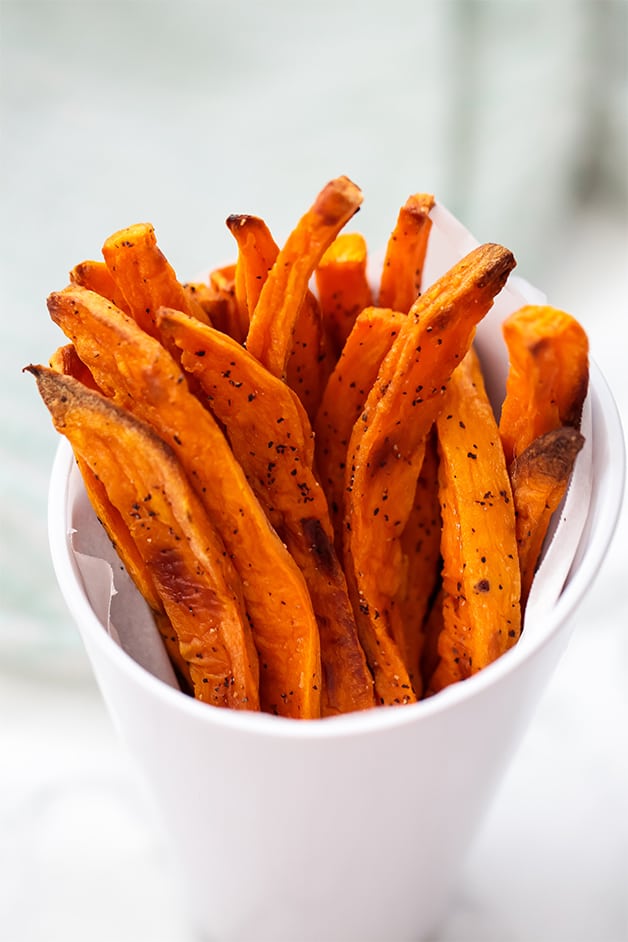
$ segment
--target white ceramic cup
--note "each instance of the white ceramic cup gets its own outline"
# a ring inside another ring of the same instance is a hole
[[[53,560],[59,584],[80,632],[104,698],[119,731],[141,769],[164,820],[188,902],[188,917],[204,938],[218,942],[415,942],[435,927],[442,915],[470,842],[569,637],[574,609],[587,591],[605,556],[618,516],[623,488],[623,436],[613,400],[599,371],[593,365],[591,381],[594,486],[583,542],[567,586],[549,616],[497,662],[473,677],[422,703],[309,722],[217,709],[184,696],[138,665],[106,632],[89,603],[70,543],[77,489],[69,484],[77,473],[69,447],[62,441],[52,473],[49,522]]]

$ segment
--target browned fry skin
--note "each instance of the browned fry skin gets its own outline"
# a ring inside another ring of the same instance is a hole
[[[418,695],[422,686],[422,681],[419,663],[424,638],[423,625],[428,609],[431,604],[440,576],[440,556],[441,524],[438,479],[438,453],[436,435],[434,429],[427,438],[424,461],[418,478],[414,500],[408,521],[401,535],[401,546],[403,557],[403,580],[395,601],[399,609],[401,630],[400,648],[414,688]]]
[[[122,293],[119,289],[104,261],[86,260],[74,267],[70,273],[70,282],[96,292],[113,303],[127,314],[131,313]]]
[[[443,628],[438,640],[439,663],[430,683],[432,693],[470,676],[494,661],[519,640],[521,625],[520,580],[515,527],[515,512],[511,489],[496,421],[485,390],[479,359],[472,348],[451,377],[443,408],[437,420],[440,461],[440,495],[442,522],[441,552],[443,559]]]
[[[396,225],[389,239],[381,277],[378,303],[379,307],[388,307],[407,313],[422,291],[422,277],[430,231],[432,223],[429,214],[434,205],[434,197],[430,194],[416,194],[409,197],[399,213]]]
[[[42,367],[30,367],[58,431],[67,437],[75,451],[105,488],[108,499],[119,511],[150,574],[177,635],[181,653],[188,666],[196,697],[215,706],[243,709],[258,709],[257,659],[243,603],[240,582],[223,545],[169,447],[148,427],[98,393],[84,388],[80,382]]]
[[[141,223],[123,229],[108,238],[102,249],[105,262],[117,289],[125,300],[124,310],[129,312],[141,327],[152,336],[156,336],[155,312],[162,305],[170,306],[196,317],[203,322],[207,321],[202,307],[191,299],[177,279],[174,270],[158,247],[153,226],[147,223]]]
[[[77,454],[76,459],[90,503],[113,545],[126,570],[150,608],[156,625],[158,629],[182,690],[190,695],[194,691],[188,667],[181,654],[176,634],[165,611],[153,580],[122,516],[109,499],[103,484],[94,474],[87,463]],[[97,386],[90,372],[79,358],[73,345],[69,344],[58,349],[50,360],[50,366],[55,371],[74,378],[90,389],[97,390]]]
[[[272,523],[303,573],[307,583],[320,632],[323,679],[322,714],[328,715],[373,707],[374,703],[372,680],[359,641],[344,576],[334,549],[325,495],[312,470],[313,454],[313,435],[299,399],[288,386],[271,374],[241,346],[221,333],[198,324],[179,312],[161,309],[157,318],[163,336],[180,348],[182,366],[197,379],[212,410],[223,425],[234,452]]]
[[[268,521],[243,472],[216,421],[189,390],[183,372],[162,345],[140,329],[134,321],[95,294],[80,288],[68,288],[49,297],[49,314],[74,343],[82,360],[88,365],[103,392],[152,426],[174,451],[221,536],[241,578],[255,642],[260,655],[260,696],[263,710],[306,719],[320,715],[320,656],[318,630],[306,584],[300,571]]]
[[[281,250],[265,282],[251,319],[246,345],[250,353],[278,377],[285,378],[297,318],[307,292],[309,280],[324,253],[340,230],[358,209],[362,201],[362,192],[347,177],[339,177],[329,183],[319,194],[310,210],[303,216]]]
[[[565,425],[579,428],[583,404],[587,392],[589,373],[587,336],[583,328],[571,315],[550,306],[528,305],[517,311],[504,321],[502,328],[510,359],[510,366],[500,420],[500,433],[508,465],[539,436]]]
[[[357,233],[340,233],[324,254],[315,272],[317,291],[326,331],[330,341],[334,359],[338,359],[359,313],[372,305],[372,293],[367,274],[367,246],[363,236]]]
[[[535,439],[512,463],[510,471],[516,514],[516,529],[522,588],[522,606],[526,603],[552,515],[559,505],[566,491],[576,458],[584,443],[584,437],[574,428],[567,426],[551,431]]]
[[[344,567],[358,622],[360,638],[375,678],[376,690],[380,699],[389,704],[416,699],[395,638],[399,635],[398,610],[393,601],[400,588],[402,566],[400,537],[409,517],[423,459],[426,436],[441,409],[451,373],[469,349],[477,322],[486,314],[515,264],[512,254],[503,247],[489,244],[474,250],[422,295],[411,309],[381,367],[363,411],[352,432],[348,453]]]
[[[316,445],[316,466],[327,497],[338,553],[342,555],[342,523],[344,515],[344,504],[347,451],[352,430],[360,415],[383,360],[393,343],[405,315],[391,310],[369,307],[360,313],[348,338],[334,370],[328,380],[315,421]]]

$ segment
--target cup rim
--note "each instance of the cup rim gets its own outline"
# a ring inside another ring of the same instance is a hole
[[[71,447],[65,437],[59,441],[51,473],[48,502],[48,533],[53,566],[60,589],[84,643],[88,639],[98,646],[103,656],[148,694],[202,722],[255,735],[304,740],[354,736],[405,726],[459,707],[501,681],[548,643],[564,624],[595,579],[612,540],[619,518],[624,494],[626,463],[623,431],[616,404],[604,377],[595,362],[590,363],[590,394],[592,403],[594,448],[596,427],[606,426],[608,441],[618,445],[611,461],[604,466],[605,487],[594,488],[586,526],[590,526],[587,548],[581,559],[576,576],[567,584],[554,608],[530,640],[524,644],[518,643],[494,662],[470,678],[452,685],[431,697],[399,708],[379,708],[319,719],[304,721],[249,711],[236,711],[210,706],[182,693],[150,673],[121,648],[105,629],[90,605],[71,547],[68,497],[70,476],[75,464]]]

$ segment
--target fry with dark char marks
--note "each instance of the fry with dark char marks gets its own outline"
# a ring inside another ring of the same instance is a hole
[[[90,291],[71,287],[50,296],[48,303],[50,315],[72,341],[103,392],[151,426],[173,449],[217,529],[241,577],[247,609],[260,659],[260,695],[262,709],[284,715],[307,718],[320,715],[320,658],[318,630],[307,588],[301,572],[270,524],[215,419],[189,391],[184,374],[164,347],[115,307]]]
[[[57,430],[67,437],[80,460],[86,463],[127,525],[132,538],[150,574],[175,631],[183,658],[188,666],[196,697],[215,706],[255,710],[259,708],[257,657],[245,611],[240,581],[224,546],[170,448],[146,425],[99,393],[85,388],[79,381],[43,367],[30,367]]]
[[[79,455],[75,455],[88,498],[99,520],[131,578],[149,607],[182,690],[190,694],[194,691],[187,663],[183,659],[175,632],[163,606],[152,577],[140,553],[122,516],[109,499],[103,484],[94,474],[89,466]],[[73,345],[68,344],[56,350],[50,360],[50,367],[57,372],[74,378],[90,389],[99,391],[91,373],[79,358]]]
[[[106,265],[115,284],[125,301],[125,308],[148,334],[156,337],[155,312],[162,305],[174,307],[196,317],[203,322],[207,321],[203,309],[187,294],[179,282],[173,269],[157,245],[154,227],[148,223],[139,223],[116,232],[105,241],[102,250]]]
[[[335,360],[339,357],[359,313],[372,305],[372,293],[367,274],[367,247],[364,237],[358,233],[340,233],[324,254],[315,271],[317,292],[326,332],[331,344]]]
[[[516,514],[516,529],[522,588],[522,605],[525,607],[550,521],[566,492],[576,458],[584,443],[584,438],[576,428],[565,426],[546,433],[536,438],[511,464],[510,471]]]
[[[270,520],[303,573],[309,590],[320,633],[323,678],[322,715],[330,715],[374,706],[372,681],[359,640],[343,572],[335,552],[325,495],[313,472],[313,434],[299,399],[289,387],[271,374],[241,346],[225,335],[199,324],[182,313],[162,308],[158,313],[158,323],[164,337],[180,349],[182,367],[194,376],[207,398],[208,405],[222,424],[234,452]]]
[[[348,453],[344,566],[363,647],[375,678],[376,690],[382,702],[392,704],[416,699],[395,638],[400,638],[399,612],[393,601],[400,588],[401,554],[400,537],[410,515],[428,432],[441,409],[450,376],[471,345],[476,325],[489,310],[515,264],[512,254],[502,246],[487,244],[472,251],[418,299],[400,329],[352,433]]]
[[[579,429],[583,404],[588,388],[589,372],[587,335],[581,325],[570,315],[553,307],[529,304],[515,312],[503,322],[502,330],[509,354],[510,364],[499,424],[502,441],[508,465],[538,437],[563,425]]]
[[[362,192],[347,177],[340,177],[331,181],[318,195],[313,205],[301,219],[281,250],[265,282],[252,316],[246,342],[247,349],[275,375],[285,379],[295,325],[308,288],[309,280],[324,253],[340,230],[357,211],[362,201]]]
[[[468,677],[490,664],[516,643],[521,631],[520,580],[515,527],[515,511],[510,483],[496,421],[485,389],[480,363],[472,347],[451,377],[443,408],[437,420],[440,461],[440,496],[442,523],[441,552],[443,559],[443,627],[438,639],[439,662],[430,683],[431,693]]]
[[[399,212],[395,227],[389,239],[381,276],[378,303],[379,307],[388,307],[407,313],[421,292],[423,270],[432,223],[429,214],[434,205],[434,197],[430,194],[419,194],[411,195]]]

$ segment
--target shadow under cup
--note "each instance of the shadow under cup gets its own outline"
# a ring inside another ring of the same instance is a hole
[[[77,472],[68,443],[61,441],[51,479],[49,525],[53,560],[60,587],[79,630],[104,699],[119,732],[137,762],[163,818],[185,897],[189,922],[206,939],[234,942],[372,942],[420,940],[442,917],[471,840],[570,635],[573,611],[592,583],[608,548],[620,511],[624,472],[623,436],[615,405],[600,372],[592,365],[590,391],[593,487],[587,520],[572,571],[558,602],[541,622],[526,626],[520,643],[484,671],[421,703],[308,722],[214,708],[183,695],[145,670],[112,639],[91,608],[71,546],[77,488],[69,485]]]

